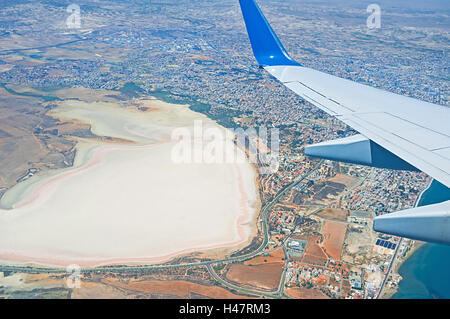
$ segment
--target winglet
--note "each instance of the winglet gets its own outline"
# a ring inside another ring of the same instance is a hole
[[[242,12],[249,37],[255,58],[261,66],[290,65],[294,65],[298,66],[301,65],[291,58],[286,51],[273,30],[258,6],[254,0],[239,0]]]

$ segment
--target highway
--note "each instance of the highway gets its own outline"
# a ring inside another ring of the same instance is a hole
[[[279,295],[278,291],[272,292],[266,292],[238,286],[223,279],[219,276],[217,274],[214,270],[211,265],[207,265],[207,268],[209,272],[215,280],[221,284],[226,287],[234,290],[241,293],[257,296],[264,297],[273,298],[277,298]]]
[[[281,297],[283,293],[285,270],[286,267],[283,268],[283,273],[280,285],[279,291],[272,293],[268,293],[239,287],[229,283],[219,277],[211,267],[215,265],[237,262],[243,262],[253,258],[262,252],[267,245],[270,237],[267,223],[270,210],[281,198],[285,194],[299,183],[308,177],[319,168],[325,160],[321,160],[318,165],[306,173],[298,177],[292,182],[279,191],[273,200],[264,207],[261,212],[262,225],[264,238],[260,246],[252,252],[243,255],[217,260],[212,260],[197,262],[169,265],[171,264],[135,266],[106,266],[90,268],[84,268],[80,269],[80,273],[106,273],[110,272],[127,273],[141,273],[150,272],[156,270],[173,269],[191,267],[206,266],[208,270],[217,281],[223,285],[238,291],[242,291],[249,294],[274,298]],[[31,265],[27,266],[0,264],[0,272],[44,273],[68,273],[64,268],[44,267]],[[316,210],[310,214],[316,213]]]

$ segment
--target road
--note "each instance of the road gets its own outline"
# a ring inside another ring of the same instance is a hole
[[[223,279],[219,276],[218,276],[211,265],[206,266],[209,272],[215,280],[224,286],[230,289],[232,289],[238,292],[247,294],[252,295],[265,297],[272,298],[277,298],[279,294],[278,295],[278,291],[272,292],[266,292],[258,290],[238,286]]]
[[[273,293],[268,293],[239,287],[229,283],[219,277],[212,268],[213,265],[218,265],[233,262],[242,262],[254,258],[264,250],[269,240],[268,218],[268,214],[273,206],[281,199],[283,195],[309,176],[319,168],[325,160],[321,160],[318,165],[311,170],[295,179],[295,180],[286,186],[276,195],[274,199],[263,208],[261,212],[262,224],[264,239],[260,246],[252,252],[243,255],[217,260],[169,265],[171,264],[138,266],[107,266],[91,268],[81,268],[80,273],[106,273],[110,272],[127,273],[143,273],[156,270],[173,269],[191,267],[206,266],[214,278],[223,285],[239,291],[243,291],[247,293],[274,298],[282,296],[284,287],[285,267],[283,269],[283,273],[278,291]],[[67,273],[66,269],[60,268],[28,266],[4,265],[0,265],[0,272],[46,273]]]
[[[375,299],[379,299],[382,295],[383,290],[388,279],[399,250],[399,248],[402,242],[403,238],[400,238],[393,256],[389,265],[388,270],[380,288],[380,289]],[[420,200],[425,192],[428,190],[433,180],[431,179],[429,184],[422,191],[418,196],[414,204],[414,207],[418,207],[420,203]],[[397,183],[400,184],[400,183],[401,182]]]
[[[376,299],[379,299],[382,294],[382,292],[386,283],[388,279],[394,263],[396,259],[399,249],[400,246],[402,242],[403,238],[400,238],[400,239],[396,247],[396,249],[392,258],[385,276],[382,283],[380,287],[380,289],[376,297]]]

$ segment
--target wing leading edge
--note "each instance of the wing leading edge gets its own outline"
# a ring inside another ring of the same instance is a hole
[[[423,171],[448,188],[450,187],[450,124],[450,108],[395,94],[334,76],[301,65],[289,56],[254,0],[239,0],[247,30],[255,57],[261,66],[286,86],[304,99],[330,115],[334,116],[362,134],[352,138],[326,142],[306,147],[304,151],[306,155],[384,168],[414,170]],[[446,237],[431,234],[430,236],[422,234],[417,239],[439,242],[450,243],[450,226],[447,226]],[[407,223],[396,223],[397,235],[404,233],[406,237],[413,238],[410,227],[406,227]],[[433,210],[433,216],[438,216],[441,211],[449,219],[450,200]],[[390,221],[375,222],[377,230],[392,233],[391,228],[386,226]],[[402,222],[407,215],[402,214]],[[388,214],[393,217],[398,213]],[[400,225],[405,225],[405,232]]]

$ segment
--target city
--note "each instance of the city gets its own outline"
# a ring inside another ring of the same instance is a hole
[[[276,173],[259,175],[257,179],[261,208],[257,221],[257,233],[250,245],[223,258],[213,258],[202,252],[180,256],[162,265],[113,265],[81,270],[81,282],[87,287],[79,290],[67,288],[64,283],[67,273],[50,267],[0,265],[0,297],[89,298],[93,296],[151,298],[241,298],[245,297],[314,299],[318,298],[357,299],[390,298],[395,294],[402,279],[397,270],[423,243],[372,231],[373,217],[414,206],[432,179],[424,173],[386,170],[310,158],[303,154],[304,147],[311,144],[356,134],[351,128],[299,98],[259,67],[253,58],[237,1],[167,1],[160,3],[133,0],[134,6],[117,2],[79,3],[81,10],[81,29],[67,29],[65,22],[68,15],[65,1],[24,2],[20,4],[7,0],[0,11],[0,104],[4,114],[9,106],[23,102],[24,112],[16,114],[14,118],[29,117],[31,123],[17,132],[9,120],[0,128],[0,140],[6,146],[0,153],[18,157],[14,168],[3,160],[0,169],[0,197],[16,184],[25,181],[37,172],[71,167],[74,163],[76,138],[112,140],[106,136],[96,136],[86,123],[57,121],[46,113],[67,99],[89,102],[112,101],[124,107],[134,106],[139,109],[146,95],[168,103],[189,104],[191,110],[204,114],[224,127],[248,129],[254,127],[278,128],[280,132],[280,166]],[[429,14],[425,8],[394,7],[383,1],[383,27],[378,30],[366,30],[366,6],[343,0],[339,7],[308,1],[304,2],[271,0],[259,2],[292,57],[308,67],[400,94],[443,105],[449,106],[448,12]],[[25,151],[12,148],[24,133],[33,135],[33,141],[27,141],[31,160],[22,158]],[[26,284],[16,284],[25,278]]]

